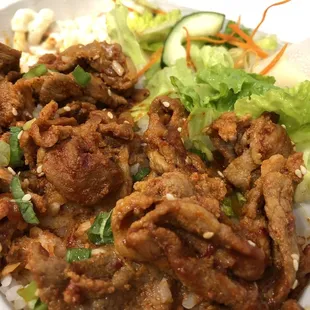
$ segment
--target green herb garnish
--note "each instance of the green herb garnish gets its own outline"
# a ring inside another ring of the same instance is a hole
[[[97,215],[93,224],[88,231],[88,237],[91,242],[97,245],[108,244],[110,244],[114,242],[112,230],[111,225],[111,219],[112,211],[108,212],[102,212]]]
[[[0,167],[5,167],[9,165],[10,161],[10,145],[7,143],[3,141],[0,141]]]
[[[20,167],[24,165],[24,163],[22,159],[23,157],[23,152],[21,148],[20,147],[18,136],[22,130],[22,128],[20,127],[10,127],[10,137],[9,141],[10,147],[10,166],[15,167]]]
[[[48,309],[47,305],[40,300],[40,298],[38,298],[36,294],[38,287],[37,288],[37,284],[35,281],[31,281],[26,287],[22,288],[17,291],[18,295],[22,297],[28,305],[30,309],[37,310],[46,310]]]
[[[86,87],[90,81],[91,80],[91,76],[88,72],[84,71],[84,69],[78,65],[77,65],[72,74],[77,84],[83,87]]]
[[[22,297],[26,302],[31,302],[29,301],[35,300],[39,297],[36,296],[37,286],[37,285],[35,281],[31,281],[26,287],[22,288],[17,291],[18,295]]]
[[[225,198],[222,203],[221,206],[222,211],[224,212],[226,216],[231,217],[236,217],[236,215],[232,207],[232,199],[230,198]]]
[[[66,257],[66,261],[70,263],[74,262],[75,261],[79,261],[89,259],[91,256],[91,249],[83,248],[69,248],[71,249],[67,249]]]
[[[140,168],[137,173],[133,176],[133,179],[135,182],[143,180],[150,172],[150,168],[146,167],[142,168]]]
[[[30,224],[39,224],[39,221],[34,211],[32,202],[30,201],[23,201],[22,198],[23,198],[25,194],[21,187],[21,184],[18,176],[14,176],[11,182],[10,186],[13,197],[19,207],[19,209],[25,222],[29,223]]]
[[[48,310],[48,306],[43,302],[39,299],[38,299],[35,304],[33,310]]]
[[[36,77],[39,77],[46,74],[48,71],[48,70],[44,64],[39,64],[29,70],[28,72],[23,75],[23,78],[28,79]]]

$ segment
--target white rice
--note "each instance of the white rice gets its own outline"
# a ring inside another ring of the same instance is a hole
[[[10,304],[14,310],[19,310],[26,309],[27,304],[26,303],[22,297],[18,295],[17,291],[22,288],[24,287],[20,284],[9,274],[1,279],[0,293],[2,293],[6,299]]]

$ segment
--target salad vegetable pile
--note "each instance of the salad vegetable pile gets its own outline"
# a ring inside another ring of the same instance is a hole
[[[234,111],[239,115],[251,114],[255,118],[265,111],[276,112],[280,117],[280,123],[285,126],[298,151],[304,152],[304,162],[310,170],[310,107],[307,103],[310,99],[310,81],[305,81],[291,88],[275,86],[275,78],[267,75],[284,54],[288,44],[280,44],[275,35],[258,35],[259,29],[264,21],[270,8],[290,1],[286,0],[273,4],[266,9],[260,22],[254,30],[243,27],[240,22],[226,21],[223,14],[212,12],[197,12],[183,17],[179,9],[168,12],[157,11],[140,3],[140,7],[144,8],[143,14],[118,3],[107,17],[108,32],[112,40],[121,44],[125,53],[133,59],[144,87],[150,91],[150,95],[141,103],[132,107],[132,114],[136,121],[146,118],[149,105],[156,96],[168,94],[173,97],[178,97],[189,113],[187,133],[182,137],[187,148],[196,150],[208,160],[212,160],[212,145],[204,131],[207,126],[223,112]],[[310,177],[308,173],[296,192],[296,201],[310,200]],[[254,65],[261,59],[266,59],[272,55],[272,59],[259,74],[252,73]]]

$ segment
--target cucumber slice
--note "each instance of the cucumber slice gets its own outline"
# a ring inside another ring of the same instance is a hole
[[[186,16],[181,19],[170,32],[165,42],[164,47],[162,58],[162,64],[168,66],[174,65],[177,59],[186,57],[186,51],[182,44],[186,37],[183,27],[186,27],[188,31],[191,36],[207,36],[214,35],[219,32],[222,28],[223,24],[225,20],[225,15],[219,13],[213,12],[198,12]]]

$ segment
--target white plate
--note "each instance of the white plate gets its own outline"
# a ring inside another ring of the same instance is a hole
[[[37,11],[43,8],[51,8],[56,14],[56,19],[68,19],[87,14],[97,13],[101,11],[104,0],[4,0],[0,0],[0,38],[11,36],[10,23],[12,17],[18,8],[31,8]],[[255,1],[243,0],[218,0],[214,1],[192,0],[152,0],[152,2],[159,3],[163,9],[170,9],[176,7],[181,7],[184,13],[194,10],[204,10],[221,12],[225,14],[227,19],[236,20],[241,14],[242,18],[242,23],[248,27],[254,28],[259,21],[265,8],[269,5],[275,2],[275,0],[259,0]],[[308,29],[310,29],[309,6],[309,0],[292,0],[291,2],[279,7],[273,8],[269,11],[268,16],[261,29],[263,32],[277,34],[281,40],[295,43],[303,40],[309,38]],[[310,204],[307,209],[299,209],[295,212],[297,228],[298,233],[310,237],[310,229],[309,222],[305,219],[310,216]],[[310,307],[310,288],[309,286],[300,299],[300,304],[304,307]],[[0,293],[0,310],[10,310],[10,308]]]

